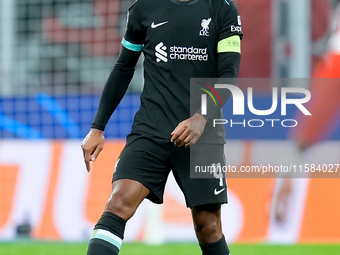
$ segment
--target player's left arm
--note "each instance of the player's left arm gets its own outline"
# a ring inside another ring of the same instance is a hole
[[[227,82],[236,86],[241,56],[241,39],[243,38],[243,34],[241,24],[241,19],[236,4],[232,1],[216,0],[212,7],[216,13],[215,21],[219,26],[219,30],[217,50],[217,76],[219,80],[228,78]],[[171,142],[180,147],[184,146],[188,148],[191,144],[195,144],[202,134],[205,128],[206,123],[212,119],[219,112],[221,108],[231,95],[229,90],[223,89],[225,90],[218,91],[222,102],[222,106],[216,107],[212,99],[208,96],[207,103],[207,114],[204,116],[200,114],[200,109],[190,118],[181,122],[174,130],[171,134],[172,135]]]
[[[181,147],[183,146],[188,147],[192,144],[196,143],[202,134],[205,128],[206,123],[220,110],[216,108],[212,100],[207,102],[208,106],[207,105],[208,112],[207,110],[207,115],[203,116],[197,112],[190,118],[181,122],[175,129],[171,134],[172,135],[171,142],[174,142],[177,146]],[[233,50],[226,46],[222,51],[218,53],[218,77],[222,79],[228,78],[234,83],[235,83],[234,79],[237,77],[239,69],[240,61],[241,57],[239,49]],[[221,99],[224,103],[227,101],[231,94],[229,90],[223,90],[220,94]],[[225,38],[228,40],[232,40],[237,41],[237,38]],[[228,43],[226,40],[223,42]]]
[[[216,84],[226,84],[237,85],[237,81],[240,64],[241,58],[241,37],[238,35],[233,35],[233,36],[223,39],[219,42],[218,47],[218,78]],[[215,88],[221,100],[222,104],[216,106],[214,101],[209,96],[207,99],[207,114],[203,116],[208,122],[216,117],[215,116],[219,114],[222,107],[227,102],[231,95],[230,90],[226,89],[221,89]],[[200,108],[197,112],[198,113],[202,112]]]
[[[217,48],[218,58],[218,72],[217,74],[218,78],[217,84],[226,84],[237,85],[237,80],[241,57],[241,41],[243,37],[241,18],[237,7],[234,1],[225,1],[215,0],[213,6],[217,13],[216,22],[220,24]],[[214,101],[209,96],[207,99],[207,114],[203,116],[208,122],[213,119],[217,115],[219,115],[221,109],[230,97],[232,93],[227,89],[221,89],[215,88],[215,90],[218,94],[221,100],[221,105],[216,106]],[[201,109],[198,109],[197,113],[201,113]]]
[[[206,123],[212,119],[219,112],[221,107],[216,107],[212,99],[209,97],[207,101],[207,113],[205,116],[201,115],[199,110],[190,118],[181,122],[170,135],[172,135],[171,142],[180,147],[184,146],[188,147],[192,144],[196,143],[204,131]],[[228,83],[236,85],[236,79],[238,75],[241,57],[240,46],[240,36],[236,35],[221,40],[218,45],[218,77],[219,79],[217,83],[223,83],[227,78]],[[228,90],[225,89],[218,92],[220,96],[223,105],[229,98],[232,93]]]

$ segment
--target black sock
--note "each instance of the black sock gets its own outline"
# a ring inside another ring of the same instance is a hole
[[[202,251],[202,255],[229,255],[230,253],[228,246],[225,239],[224,234],[221,239],[214,243],[201,244],[200,246]]]
[[[124,233],[126,221],[114,214],[110,212],[104,212],[95,227],[91,236],[88,248],[87,255],[108,255],[106,254],[118,255],[124,236]]]

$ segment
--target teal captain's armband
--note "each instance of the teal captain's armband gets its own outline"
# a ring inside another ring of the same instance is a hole
[[[239,36],[237,35],[236,35],[229,37],[221,40],[220,42],[219,40],[217,47],[217,51],[218,53],[227,52],[232,52],[241,53],[241,41]]]
[[[126,48],[132,51],[138,52],[142,50],[143,45],[135,44],[132,43],[126,40],[125,39],[124,37],[122,40],[122,45]]]

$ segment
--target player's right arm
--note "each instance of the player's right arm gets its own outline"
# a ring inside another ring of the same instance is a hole
[[[84,159],[86,165],[87,171],[90,171],[90,161],[95,161],[103,148],[105,139],[103,133],[106,125],[112,114],[124,96],[133,76],[135,67],[141,53],[145,37],[145,30],[141,24],[140,16],[136,2],[129,8],[127,29],[124,37],[122,41],[123,46],[117,61],[104,87],[97,112],[93,122],[91,126],[91,130],[82,142],[82,147]]]
[[[112,114],[124,96],[132,78],[134,73],[135,66],[140,55],[140,51],[132,51],[123,46],[117,61],[104,87],[97,112],[91,126],[91,130],[82,142],[82,147],[84,159],[86,165],[87,171],[90,171],[90,161],[95,161],[104,146],[104,141],[105,141],[103,133],[106,125]]]

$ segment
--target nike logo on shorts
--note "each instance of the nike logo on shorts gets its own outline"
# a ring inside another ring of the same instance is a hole
[[[154,21],[151,25],[151,28],[156,28],[169,22],[167,21],[159,23],[158,24],[154,24]]]
[[[217,190],[215,187],[214,194],[214,195],[218,195],[226,189],[224,188],[220,190]]]

